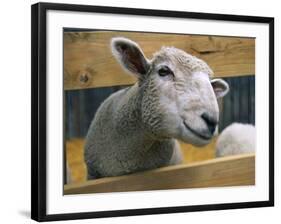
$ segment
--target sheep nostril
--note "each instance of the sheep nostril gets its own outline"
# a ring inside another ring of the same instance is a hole
[[[206,123],[210,133],[213,135],[213,133],[214,133],[218,122],[216,122],[218,121],[206,113],[203,113],[201,116],[202,118],[205,122]]]

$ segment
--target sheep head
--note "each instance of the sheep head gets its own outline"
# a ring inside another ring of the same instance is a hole
[[[221,79],[210,79],[213,73],[209,66],[202,60],[174,47],[162,47],[160,51],[156,52],[151,60],[147,59],[138,44],[128,39],[120,37],[112,38],[111,45],[113,54],[117,60],[128,73],[135,75],[138,79],[138,86],[141,97],[140,109],[141,113],[141,121],[146,130],[156,138],[176,138],[195,145],[204,145],[209,143],[215,132],[219,119],[219,111],[217,99],[226,95],[229,89],[228,84]]]

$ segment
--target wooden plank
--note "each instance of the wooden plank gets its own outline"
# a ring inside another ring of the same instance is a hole
[[[84,157],[83,153],[84,141],[83,139],[72,139],[68,141],[66,141],[66,155],[67,163],[70,169],[72,183],[78,183],[85,182],[86,180],[86,166],[84,162]]]
[[[219,158],[202,162],[199,162],[188,165],[188,164],[172,166],[161,168],[139,173],[117,177],[111,177],[88,181],[81,184],[72,184],[64,186],[64,194],[79,194],[90,193],[113,192],[136,191],[155,190],[193,188],[204,187],[234,186],[249,185],[255,185],[255,154],[247,154],[245,155],[238,155],[229,157]]]
[[[204,146],[200,147],[189,144],[179,141],[178,141],[180,145],[184,160],[184,163],[191,163],[201,161],[209,160],[215,158],[215,151],[216,137],[214,137],[210,143]]]
[[[136,80],[131,76],[126,74],[121,68],[111,54],[109,43],[111,38],[115,36],[123,36],[131,39],[139,43],[147,57],[151,58],[153,53],[161,48],[161,46],[173,46],[184,50],[189,53],[205,60],[215,72],[215,76],[222,77],[250,75],[255,74],[255,38],[245,38],[225,37],[213,36],[191,35],[160,34],[152,33],[130,32],[119,32],[98,31],[94,32],[70,32],[64,33],[64,90],[89,88],[132,84]]]

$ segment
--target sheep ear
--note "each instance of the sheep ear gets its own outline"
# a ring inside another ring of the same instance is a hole
[[[224,80],[220,79],[213,79],[211,82],[211,84],[215,93],[215,94],[217,98],[221,98],[225,96],[228,92],[229,90],[229,86]]]
[[[122,66],[123,67],[128,71],[136,75],[140,78],[145,75],[148,71],[150,66],[148,61],[145,57],[142,51],[138,45],[138,44],[128,39],[120,37],[116,37],[118,38],[112,38],[111,42],[111,46],[112,52],[115,57]]]

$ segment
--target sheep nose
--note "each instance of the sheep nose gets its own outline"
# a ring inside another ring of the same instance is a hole
[[[213,135],[213,134],[215,131],[216,127],[218,123],[217,119],[213,118],[213,117],[206,113],[203,113],[201,116],[202,118],[205,122],[206,123],[210,133]]]

